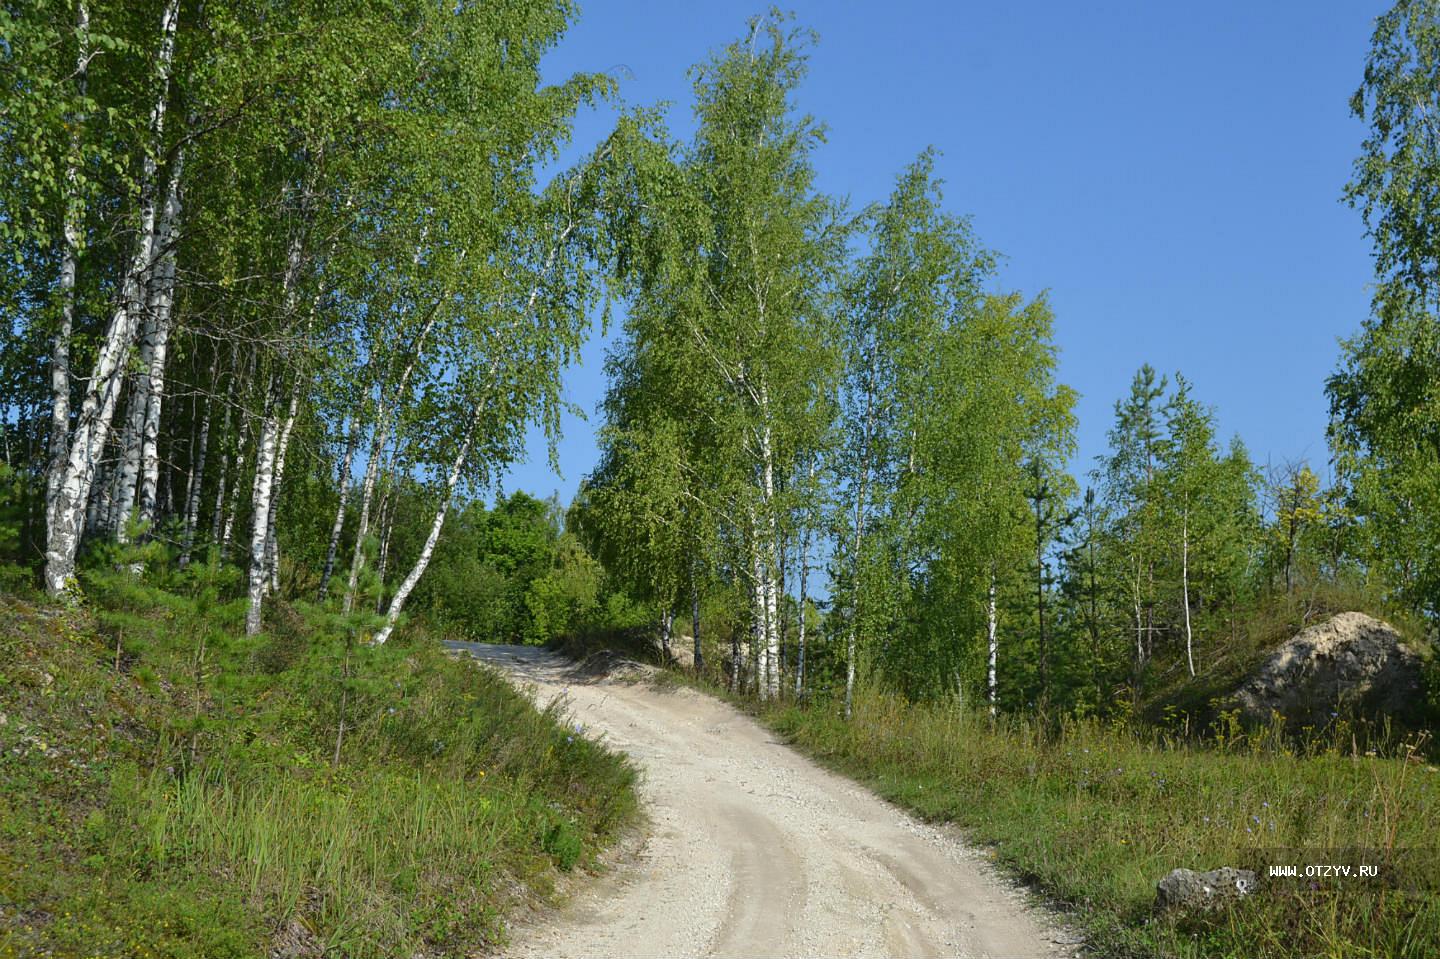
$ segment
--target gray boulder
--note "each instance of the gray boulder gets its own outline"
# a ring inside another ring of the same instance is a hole
[[[1280,713],[1291,727],[1323,726],[1337,715],[1370,718],[1388,716],[1407,726],[1417,724],[1423,704],[1420,654],[1405,644],[1397,631],[1388,624],[1359,612],[1346,612],[1304,630],[1278,648],[1236,692],[1232,701],[1248,723],[1267,723],[1273,711]]]
[[[1201,872],[1180,868],[1174,870],[1158,882],[1156,889],[1156,908],[1160,910],[1207,911],[1216,909],[1245,897],[1254,891],[1257,878],[1253,871],[1228,867],[1222,867],[1208,872]]]

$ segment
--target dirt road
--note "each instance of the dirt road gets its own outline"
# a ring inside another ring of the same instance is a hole
[[[921,824],[852,782],[822,769],[775,739],[774,735],[724,703],[687,689],[661,690],[651,684],[579,677],[568,662],[536,648],[464,644],[473,656],[534,687],[541,703],[565,695],[573,719],[632,757],[643,771],[641,793],[652,827],[638,851],[580,892],[560,913],[517,931],[509,955],[553,959],[580,957],[793,956],[917,956],[1058,957],[1073,954],[1072,940],[992,873],[976,853],[937,829]]]

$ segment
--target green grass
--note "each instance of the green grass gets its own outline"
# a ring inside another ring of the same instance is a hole
[[[1353,752],[1343,729],[1303,747],[1271,733],[1223,735],[1208,746],[1193,745],[1118,726],[1082,721],[1049,730],[1037,723],[1003,719],[993,726],[987,716],[948,706],[920,706],[867,690],[858,697],[853,721],[846,723],[832,704],[778,707],[762,713],[764,720],[800,748],[928,820],[954,823],[1048,897],[1071,908],[1100,956],[1421,957],[1440,955],[1440,856],[1435,849],[1440,818],[1440,772],[1414,755],[1388,758]],[[1209,916],[1157,916],[1153,909],[1156,882],[1172,869],[1268,864],[1279,848],[1300,848],[1301,863],[1328,861],[1323,849],[1410,850],[1415,858],[1403,866],[1398,890],[1379,885],[1267,881],[1243,905]]]
[[[66,613],[32,599],[0,598],[0,955],[213,957],[265,956],[279,944],[350,957],[470,955],[504,943],[504,914],[526,899],[549,895],[557,871],[588,863],[635,816],[634,771],[623,759],[568,728],[562,716],[537,709],[495,674],[448,657],[418,630],[403,631],[381,649],[359,643],[367,624],[316,607],[277,608],[262,637],[242,639],[233,571],[203,567],[155,586],[121,573],[89,576],[87,611]]]

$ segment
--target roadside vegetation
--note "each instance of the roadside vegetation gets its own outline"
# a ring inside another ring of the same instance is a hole
[[[1440,772],[1405,746],[1391,751],[1357,750],[1345,724],[1298,743],[1274,730],[1247,732],[1237,727],[1202,745],[1151,729],[1091,720],[1046,721],[1018,716],[992,721],[983,712],[948,704],[918,704],[865,688],[848,723],[837,703],[779,706],[761,712],[762,718],[797,747],[927,820],[954,824],[1005,868],[1062,909],[1066,921],[1080,926],[1094,955],[1201,957],[1427,957],[1440,948],[1440,853],[1433,828],[1440,809]],[[1176,867],[1205,871],[1226,864],[1258,871],[1260,887],[1247,901],[1214,913],[1156,914],[1156,882]],[[1355,873],[1363,862],[1382,867],[1387,879],[1269,878],[1269,865],[1348,865]]]
[[[0,598],[0,955],[156,957],[291,955],[469,955],[504,943],[506,915],[549,894],[556,872],[586,865],[635,815],[634,771],[624,760],[572,729],[558,711],[539,711],[501,677],[444,655],[434,634],[416,628],[379,647],[357,641],[378,621],[305,604],[277,604],[260,635],[243,637],[245,599],[240,569],[205,564],[137,579],[127,565],[82,571],[89,602],[85,611],[68,611],[22,591]]]

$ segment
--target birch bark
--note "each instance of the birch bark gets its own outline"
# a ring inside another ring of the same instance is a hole
[[[998,659],[997,602],[996,595],[997,591],[995,574],[992,569],[987,596],[987,641],[988,663],[988,693],[990,714],[992,718],[997,715],[998,705],[998,678],[997,673]]]
[[[753,666],[755,691],[759,694],[763,694],[768,666],[766,641],[766,601],[763,564],[759,539],[759,525],[752,511],[750,518],[750,549],[752,621],[751,626],[750,661]]]
[[[199,511],[201,491],[204,481],[209,438],[213,412],[212,403],[207,400],[199,432],[196,451],[190,466],[190,476],[186,491],[186,503],[183,522],[182,549],[178,562],[181,569],[189,565],[193,548]],[[216,366],[212,363],[209,380],[212,384],[215,380]]]
[[[218,541],[220,546],[222,557],[228,556],[234,536],[234,528],[240,506],[243,486],[242,479],[246,472],[247,456],[252,430],[252,416],[248,408],[241,408],[239,433],[236,439],[237,449],[232,464],[229,500],[224,512],[222,532]]]
[[[124,426],[120,434],[120,458],[114,475],[107,526],[109,534],[116,540],[123,543],[128,541],[128,522],[132,514],[139,477],[141,436],[144,424],[145,402],[142,385],[136,377],[130,381],[129,397]],[[141,334],[142,362],[152,335],[148,318]]]
[[[807,630],[806,615],[808,558],[810,530],[807,522],[802,532],[799,557],[798,590],[797,659],[795,681],[795,694],[798,699],[803,697],[805,678],[807,646]]]
[[[1194,662],[1190,596],[1188,586],[1188,494],[1182,517],[1182,588],[1187,661],[1190,676],[1194,677],[1196,673]]]
[[[249,556],[248,608],[246,622],[247,636],[259,632],[262,620],[264,597],[271,584],[272,562],[278,550],[273,538],[274,500],[279,470],[283,468],[284,451],[298,406],[298,382],[291,392],[288,407],[282,418],[280,410],[280,376],[272,372],[259,439],[257,443],[252,499],[251,538]],[[303,236],[298,229],[290,238],[282,287],[282,316],[288,321],[295,316],[303,250]]]
[[[327,597],[329,581],[333,574],[340,541],[342,535],[349,497],[352,486],[350,473],[358,437],[356,429],[357,425],[353,419],[348,424],[345,451],[339,470],[339,501],[329,540],[325,564],[323,568],[318,594],[318,601],[323,602]]]
[[[692,562],[690,580],[693,656],[693,664],[695,672],[698,676],[703,671],[703,653],[701,639],[700,601],[697,579]]]
[[[265,582],[267,592],[274,593],[279,591],[279,553],[277,524],[278,518],[279,494],[285,470],[287,453],[298,411],[299,399],[299,384],[292,390],[284,422],[280,429],[274,466],[272,490],[266,522]]]
[[[857,631],[861,608],[861,593],[862,553],[865,521],[865,506],[870,476],[870,464],[875,415],[874,402],[874,360],[873,345],[868,365],[869,373],[865,388],[865,418],[863,427],[860,472],[854,512],[854,556],[852,565],[854,598],[852,605],[852,615],[847,637],[847,660],[844,702],[844,717],[848,720],[852,717],[854,687],[856,675]]]
[[[246,635],[256,635],[261,629],[263,598],[267,582],[265,561],[268,542],[270,506],[273,489],[274,466],[281,423],[276,408],[279,402],[276,377],[272,374],[261,430],[256,449],[256,465],[252,488],[252,529],[249,553],[248,604],[246,619]]]
[[[134,342],[143,293],[154,255],[158,168],[157,159],[162,147],[179,0],[168,0],[161,17],[161,43],[156,65],[156,98],[151,111],[148,143],[143,163],[138,241],[123,282],[120,302],[110,320],[98,352],[69,443],[66,458],[54,479],[54,505],[47,533],[45,574],[46,590],[54,597],[73,596],[75,563],[81,529],[97,461],[105,445],[121,388],[123,363]]]
[[[377,415],[376,432],[373,436],[361,492],[361,503],[352,555],[342,609],[346,614],[352,611],[360,574],[364,563],[364,541],[369,531],[370,511],[379,468],[380,455],[385,435],[383,423],[385,413],[383,400],[377,404]]]
[[[379,645],[385,643],[393,632],[405,602],[428,566],[450,507],[454,493],[472,444],[475,432],[479,425],[481,412],[477,409],[477,415],[470,425],[464,440],[447,476],[444,497],[432,523],[430,531],[414,565],[396,591],[389,604],[384,625],[374,638],[373,643]]]
[[[66,200],[58,294],[61,309],[59,325],[53,338],[50,369],[52,402],[46,499],[46,528],[55,524],[54,508],[65,467],[69,435],[71,377],[70,366],[70,341],[73,330],[78,256],[82,239],[84,208],[80,185],[80,133],[86,120],[83,109],[74,117],[66,175]],[[83,101],[87,91],[89,51],[89,12],[86,0],[78,0],[76,7],[76,30],[78,49],[75,73],[77,92]]]
[[[384,609],[384,588],[388,567],[388,560],[392,535],[394,527],[399,494],[398,482],[401,469],[401,461],[392,447],[387,483],[381,495],[379,522],[379,537],[376,575],[379,587],[375,612],[379,615]]]
[[[171,326],[176,268],[176,244],[178,240],[181,209],[181,189],[185,155],[182,147],[177,153],[172,168],[158,234],[159,262],[152,278],[148,302],[150,340],[141,361],[149,360],[140,375],[141,392],[145,399],[140,448],[140,483],[138,499],[138,517],[141,524],[152,525],[157,515],[157,495],[160,466],[159,439],[164,389],[165,370]]]
[[[482,400],[476,404],[475,412],[447,478],[444,497],[432,523],[430,532],[413,566],[390,600],[384,625],[372,641],[376,646],[385,643],[393,632],[406,601],[430,562],[476,433],[480,427],[487,412],[487,403]],[[420,357],[420,349],[432,326],[441,304],[438,300],[418,339],[417,348],[400,379],[402,389]],[[541,269],[541,276],[548,276],[560,249],[574,230],[572,221],[563,229],[548,253]],[[531,289],[521,316],[528,319],[536,305],[541,291],[539,283]],[[498,352],[492,360],[483,382],[493,379],[501,361]]]
[[[403,399],[409,379],[423,354],[425,342],[437,318],[443,299],[432,308],[420,333],[409,362],[403,370],[392,396],[392,402],[387,405],[383,381],[377,389],[375,431],[372,438],[361,494],[361,505],[352,557],[342,609],[347,613],[352,611],[359,578],[365,561],[364,542],[368,533],[374,493],[382,455],[388,443],[392,426],[390,410],[396,408]]]

